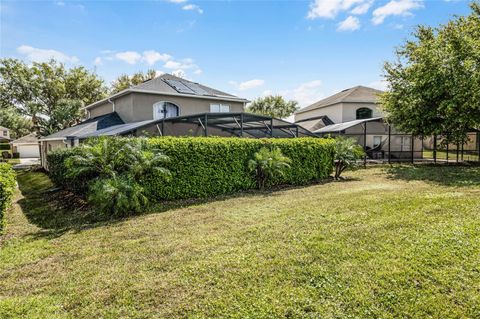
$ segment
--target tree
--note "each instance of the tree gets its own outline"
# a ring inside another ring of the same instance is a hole
[[[295,101],[286,101],[282,96],[278,95],[269,95],[271,96],[262,97],[255,100],[247,107],[247,112],[258,114],[265,115],[278,118],[285,118],[289,116],[295,112],[298,108],[298,103]]]
[[[414,39],[408,41],[396,50],[396,62],[386,62],[384,66],[385,77],[391,89],[380,97],[388,121],[394,124],[401,130],[418,136],[443,135],[444,142],[465,143],[469,129],[480,127],[480,3],[471,3],[472,13],[467,16],[457,17],[445,24],[435,28],[424,26],[419,26],[414,33]]]
[[[112,82],[111,87],[111,93],[113,94],[119,92],[128,88],[132,86],[140,84],[148,80],[150,80],[156,77],[156,71],[151,69],[144,74],[143,72],[137,72],[131,76],[124,74],[119,76],[116,80]]]
[[[335,148],[334,159],[335,173],[334,178],[337,180],[341,178],[341,174],[347,169],[353,169],[357,167],[357,161],[361,159],[365,154],[362,147],[357,143],[355,139],[351,138],[347,138],[340,136],[335,139]]]
[[[17,109],[11,106],[8,106],[0,108],[0,126],[6,127],[6,128],[10,129],[11,138],[19,138],[30,133],[32,129],[32,123],[31,119],[20,114]]]
[[[279,148],[275,148],[271,150],[263,146],[259,151],[254,154],[254,158],[249,161],[248,166],[251,171],[255,173],[255,175],[257,182],[258,188],[262,190],[264,189],[267,182],[271,181],[271,179],[277,176],[283,176],[285,172],[290,167],[289,163],[292,161],[288,157],[284,156]]]
[[[20,114],[31,119],[33,129],[41,135],[47,135],[79,122],[82,118],[81,107],[106,97],[106,88],[103,81],[96,74],[91,73],[82,66],[66,69],[64,65],[53,60],[46,63],[34,63],[27,65],[22,61],[14,59],[0,59],[0,103],[2,108],[13,108]]]

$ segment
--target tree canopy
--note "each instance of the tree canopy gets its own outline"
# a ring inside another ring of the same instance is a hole
[[[137,85],[156,77],[156,71],[151,69],[145,73],[141,72],[138,72],[130,76],[126,74],[120,75],[116,80],[112,82],[111,87],[111,94],[116,93],[128,88],[134,85]]]
[[[66,69],[64,65],[53,60],[46,63],[33,63],[28,65],[19,60],[7,58],[0,60],[0,106],[3,112],[0,118],[2,122],[8,119],[16,119],[20,122],[25,121],[31,121],[32,128],[41,135],[47,135],[77,123],[82,119],[81,107],[87,105],[105,97],[107,90],[102,79],[82,66]],[[13,125],[9,123],[0,124],[6,126]],[[24,133],[18,127],[18,133]]]
[[[247,112],[248,112],[270,116],[278,118],[285,118],[293,114],[298,108],[298,103],[295,101],[286,101],[282,96],[278,95],[272,95],[258,98],[251,103],[247,108]]]
[[[418,26],[413,35],[413,39],[407,41],[396,50],[396,61],[385,63],[384,67],[385,77],[388,83],[390,90],[382,95],[381,100],[388,121],[394,124],[401,130],[417,135],[442,135],[446,141],[460,143],[466,141],[468,131],[475,128],[480,128],[480,5],[477,1],[471,4],[472,12],[467,16],[457,16],[446,24],[436,27]]]

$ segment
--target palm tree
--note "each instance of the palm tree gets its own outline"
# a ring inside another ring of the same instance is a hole
[[[254,154],[254,158],[249,161],[248,166],[251,171],[255,173],[255,175],[259,189],[264,190],[266,183],[276,176],[283,176],[286,170],[290,167],[289,163],[291,162],[289,158],[283,155],[279,148],[275,148],[271,150],[263,146],[259,151]]]

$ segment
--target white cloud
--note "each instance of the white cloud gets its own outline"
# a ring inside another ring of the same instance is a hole
[[[423,7],[421,0],[392,0],[385,5],[378,8],[373,11],[373,16],[372,20],[373,24],[378,25],[384,22],[385,18],[389,16],[408,16],[412,15],[411,10],[418,9]]]
[[[322,81],[318,80],[308,82],[304,83],[293,89],[281,91],[278,93],[288,99],[297,101],[300,107],[304,107],[309,105],[319,100],[324,97],[322,90]]]
[[[184,70],[180,69],[173,71],[171,74],[180,78],[184,78],[184,79],[186,78],[186,74]]]
[[[362,5],[367,2],[370,2],[370,0],[316,0],[310,3],[310,8],[306,18],[310,19],[323,18],[327,18],[331,19],[336,17],[339,12],[348,10],[354,6],[356,6],[355,10],[358,6]]]
[[[51,59],[54,59],[60,62],[64,63],[68,62],[75,63],[79,62],[79,59],[75,56],[69,56],[62,52],[56,50],[50,49],[42,49],[36,48],[26,45],[22,45],[17,48],[17,52],[25,56],[28,60],[38,62],[46,62]]]
[[[175,3],[184,3],[188,1],[186,0],[167,0],[168,2]]]
[[[356,30],[360,28],[360,22],[358,18],[357,17],[349,16],[343,21],[338,24],[338,26],[337,30],[340,31],[352,31]]]
[[[195,75],[199,75],[203,73],[204,72],[200,69],[198,69],[193,72]]]
[[[165,62],[172,58],[171,57],[171,56],[167,54],[162,54],[156,51],[152,50],[148,50],[143,52],[143,56],[142,58],[147,64],[152,65],[159,61]]]
[[[350,12],[352,14],[357,15],[361,15],[367,13],[373,3],[373,0],[372,1],[368,1],[357,6],[353,8]]]
[[[228,82],[239,90],[242,91],[251,89],[259,87],[263,85],[264,85],[265,81],[261,79],[254,79],[250,80],[238,83],[239,82],[233,81]]]
[[[96,67],[97,66],[103,65],[102,58],[100,57],[96,57],[93,63]]]
[[[120,60],[121,60],[129,64],[135,64],[140,61],[142,57],[138,52],[132,51],[127,51],[123,52],[120,52],[115,54],[115,57]]]
[[[156,70],[155,73],[155,77],[161,76],[162,75],[166,73],[160,70]]]
[[[192,11],[196,11],[200,14],[203,14],[203,9],[202,9],[197,5],[191,4],[187,4],[182,7],[183,10],[191,11],[194,10]]]
[[[180,61],[176,61],[172,60],[167,61],[164,65],[165,68],[170,69],[180,69],[184,70],[191,69],[198,69],[198,65],[194,64],[192,59],[188,58],[187,58]]]
[[[60,6],[65,6],[65,2],[61,1],[58,1],[54,3],[57,5]]]

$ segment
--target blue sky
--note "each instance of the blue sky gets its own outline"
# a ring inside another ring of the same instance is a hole
[[[159,72],[180,73],[189,79],[250,99],[269,93],[277,93],[298,101],[303,106],[343,89],[357,85],[382,87],[382,64],[393,57],[394,48],[408,38],[416,24],[436,25],[445,22],[455,14],[464,15],[469,13],[468,1],[374,0],[251,1],[207,1],[185,0],[157,1],[2,1],[0,5],[1,25],[0,56],[41,61],[53,56],[69,65],[83,65],[96,72],[109,83],[121,73],[130,74],[140,70],[154,69]]]

